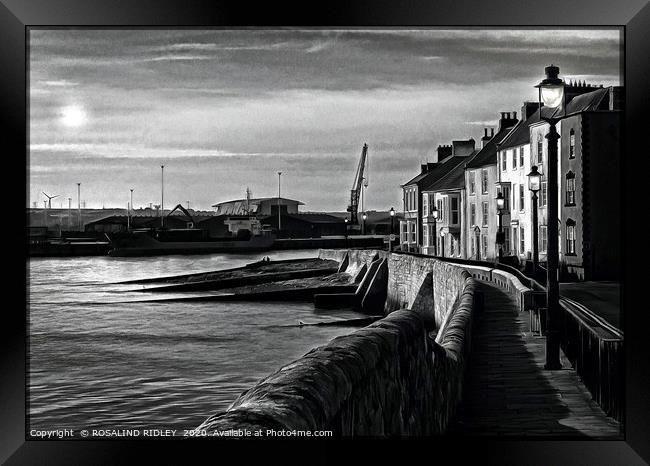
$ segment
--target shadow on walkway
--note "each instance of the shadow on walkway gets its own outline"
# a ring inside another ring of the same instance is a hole
[[[477,435],[581,437],[616,439],[621,439],[620,423],[606,416],[590,395],[567,360],[563,358],[564,369],[557,371],[544,371],[545,338],[533,336],[528,330],[528,317],[526,313],[519,314],[516,304],[510,296],[494,286],[480,282],[479,289],[484,293],[485,309],[478,317],[473,331],[471,354],[465,381],[462,403],[448,430],[448,435]]]

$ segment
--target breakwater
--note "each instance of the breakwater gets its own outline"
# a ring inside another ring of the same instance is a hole
[[[473,276],[460,266],[442,262],[432,258],[374,250],[321,250],[318,257],[336,261],[362,285],[365,279],[364,297],[375,297],[374,305],[381,307],[375,312],[386,314],[384,318],[351,334],[335,338],[326,345],[316,348],[267,377],[241,395],[226,411],[209,417],[196,430],[220,430],[241,429],[332,430],[335,435],[352,436],[428,435],[444,432],[460,400],[466,361],[470,346],[472,316],[478,309],[476,286]],[[382,303],[377,297],[385,296]]]

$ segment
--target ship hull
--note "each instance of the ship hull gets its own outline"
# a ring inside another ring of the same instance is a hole
[[[113,242],[113,247],[109,250],[108,254],[115,257],[136,256],[170,255],[175,254],[205,254],[225,252],[252,252],[265,251],[271,249],[274,241],[272,237],[253,237],[248,240],[223,240],[201,241],[160,241],[148,235],[136,235],[138,236],[125,240]]]

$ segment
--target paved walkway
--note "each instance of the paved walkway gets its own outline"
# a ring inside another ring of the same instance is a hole
[[[506,293],[494,286],[479,282],[485,297],[485,311],[478,318],[475,326],[463,400],[455,421],[450,425],[449,433],[463,435],[552,436],[570,437],[588,436],[592,438],[621,439],[622,435],[621,426],[618,422],[606,416],[594,401],[562,353],[563,370],[555,371],[544,371],[545,338],[528,333],[528,313],[519,314],[515,302]]]

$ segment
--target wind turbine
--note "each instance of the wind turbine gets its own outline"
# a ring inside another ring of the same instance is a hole
[[[51,196],[43,192],[42,192],[48,199],[48,209],[51,209],[51,200],[57,197],[59,197],[59,195]]]

